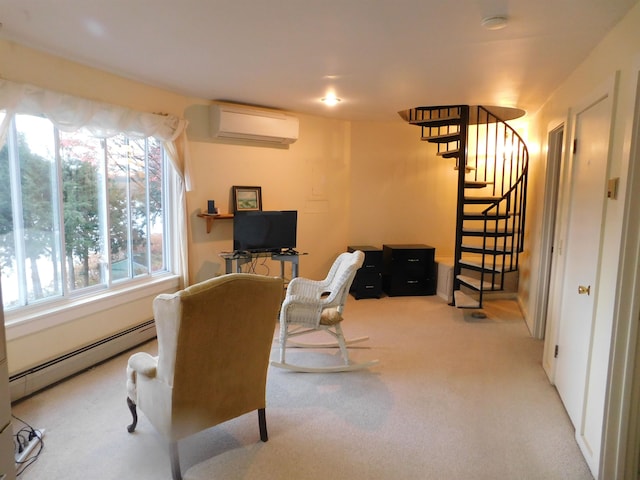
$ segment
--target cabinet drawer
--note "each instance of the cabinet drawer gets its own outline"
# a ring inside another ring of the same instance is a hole
[[[430,282],[426,279],[419,279],[399,278],[391,276],[390,280],[390,284],[386,292],[391,296],[427,295],[431,294],[429,288]]]
[[[382,251],[381,251],[369,252],[365,252],[365,258],[361,270],[369,272],[382,272]]]
[[[353,282],[352,286],[356,288],[366,288],[372,286],[376,286],[381,285],[382,277],[381,273],[371,272],[358,272]]]
[[[351,291],[352,295],[357,299],[362,298],[378,298],[381,296],[382,288],[382,277],[381,273],[359,271],[356,276],[352,284]]]
[[[384,280],[383,284],[385,292],[391,296],[400,295],[430,295],[435,294],[436,275],[435,264],[435,248],[422,244],[398,244],[396,245],[383,245]]]
[[[435,253],[435,249],[429,248],[431,249],[391,249],[387,255],[390,255],[390,260],[391,264],[406,265],[425,264],[434,262]]]
[[[383,254],[381,249],[371,246],[366,245],[364,246],[349,246],[347,251],[352,252],[356,250],[361,250],[365,256],[363,264],[359,271],[376,272],[382,272],[383,258]]]

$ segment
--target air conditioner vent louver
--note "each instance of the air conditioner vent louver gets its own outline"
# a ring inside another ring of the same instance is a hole
[[[298,139],[299,123],[297,118],[280,112],[256,109],[242,106],[217,105],[211,105],[211,130],[213,138],[247,140],[252,141],[284,145],[293,143]]]

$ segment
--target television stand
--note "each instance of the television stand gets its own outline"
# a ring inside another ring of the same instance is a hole
[[[291,262],[292,278],[297,278],[299,271],[299,257],[307,253],[299,253],[294,250],[287,250],[282,252],[242,252],[220,253],[220,255],[225,261],[225,273],[228,274],[235,271],[239,273],[242,272],[242,265],[252,262],[255,258],[270,257],[272,260],[280,262],[281,270],[281,278],[285,278],[285,262]],[[234,261],[235,263],[235,270],[234,267]]]

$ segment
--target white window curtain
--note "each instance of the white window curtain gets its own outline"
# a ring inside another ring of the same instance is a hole
[[[186,191],[190,190],[189,159],[186,137],[186,120],[173,115],[165,115],[134,111],[123,107],[81,98],[44,89],[34,86],[0,79],[0,110],[5,110],[5,115],[0,124],[0,146],[4,145],[10,122],[16,114],[42,115],[49,119],[60,130],[70,132],[85,128],[98,138],[107,138],[122,133],[131,137],[144,138],[152,136],[161,140],[175,172],[175,184],[173,188],[177,198],[169,207],[173,209],[172,216],[176,220],[175,238],[177,242],[174,258],[177,264],[175,270],[182,278],[183,287],[188,285],[188,270],[186,212]]]

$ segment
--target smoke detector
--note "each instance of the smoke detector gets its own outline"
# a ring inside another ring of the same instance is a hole
[[[492,16],[486,17],[481,21],[481,25],[485,28],[489,30],[498,30],[507,27],[507,17],[503,15],[498,15],[496,16]]]

